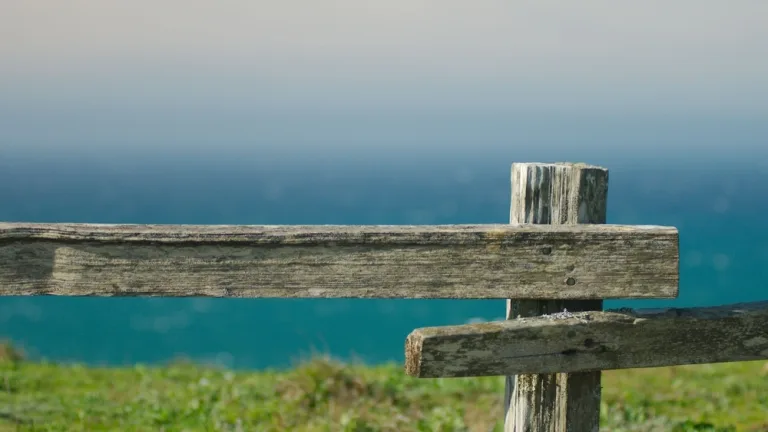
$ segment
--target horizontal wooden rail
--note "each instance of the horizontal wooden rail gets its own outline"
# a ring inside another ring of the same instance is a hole
[[[0,223],[0,295],[159,296],[382,298],[540,298],[547,299],[676,297],[678,289],[678,232],[674,227],[595,225],[560,226],[522,225],[373,226],[233,226],[34,224]]]
[[[417,329],[408,336],[406,344],[406,370],[409,375],[420,377],[456,377],[590,371],[768,359],[768,301],[703,308],[640,310],[624,310],[597,312],[562,313],[497,322]]]

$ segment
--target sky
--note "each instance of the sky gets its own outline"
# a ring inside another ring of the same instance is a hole
[[[709,0],[647,1],[590,0],[586,2],[547,1],[369,0],[222,0],[203,2],[195,0],[4,0],[0,5],[0,142],[6,148],[79,148],[96,149],[143,148],[246,148],[333,151],[352,148],[430,149],[485,145],[564,147],[570,142],[636,151],[637,146],[658,150],[702,148],[721,149],[726,145],[747,155],[765,149],[768,132],[763,122],[768,113],[768,2],[753,0],[730,2]]]

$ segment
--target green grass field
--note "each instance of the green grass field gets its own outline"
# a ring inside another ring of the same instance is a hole
[[[286,371],[251,372],[235,371],[180,362],[158,367],[100,368],[23,361],[8,345],[0,347],[0,431],[425,431],[501,431],[503,378],[441,379],[416,379],[406,376],[400,365],[366,366],[341,364],[318,358]],[[768,362],[741,363],[603,372],[602,431],[768,431]]]

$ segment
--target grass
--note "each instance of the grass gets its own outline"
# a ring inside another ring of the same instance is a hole
[[[204,366],[181,361],[158,367],[100,368],[26,361],[10,344],[0,345],[0,432],[23,431],[346,431],[480,431],[501,430],[503,378],[441,379],[416,379],[406,376],[399,365],[367,366],[342,364],[319,357],[286,371],[244,372]],[[603,372],[602,429],[608,431],[671,431],[676,432],[699,431],[768,431],[768,363],[762,362],[739,363]]]

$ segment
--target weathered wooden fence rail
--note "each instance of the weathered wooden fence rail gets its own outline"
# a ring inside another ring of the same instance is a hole
[[[505,431],[594,431],[599,429],[600,370],[762,359],[768,358],[768,302],[691,309],[602,311],[603,298],[675,298],[678,293],[678,231],[672,227],[606,225],[607,169],[581,164],[512,164],[512,201],[509,225],[385,226],[186,226],[0,223],[0,295],[287,297],[332,298],[507,298],[507,321],[414,330],[406,339],[406,372],[415,377],[507,376]]]
[[[82,295],[115,296],[141,295],[166,296],[434,298],[502,298],[511,295],[529,298],[604,298],[674,296],[677,290],[677,232],[672,228],[586,225],[575,227],[536,225],[417,226],[189,226],[22,224],[0,223],[0,295]],[[552,284],[552,278],[563,279],[557,284]],[[635,244],[632,249],[625,248],[628,242]]]
[[[764,359],[768,354],[768,301],[706,308],[626,310],[574,313],[564,312],[532,318],[477,324],[417,329],[408,337],[406,370],[411,375],[421,377],[456,377],[592,371]]]

